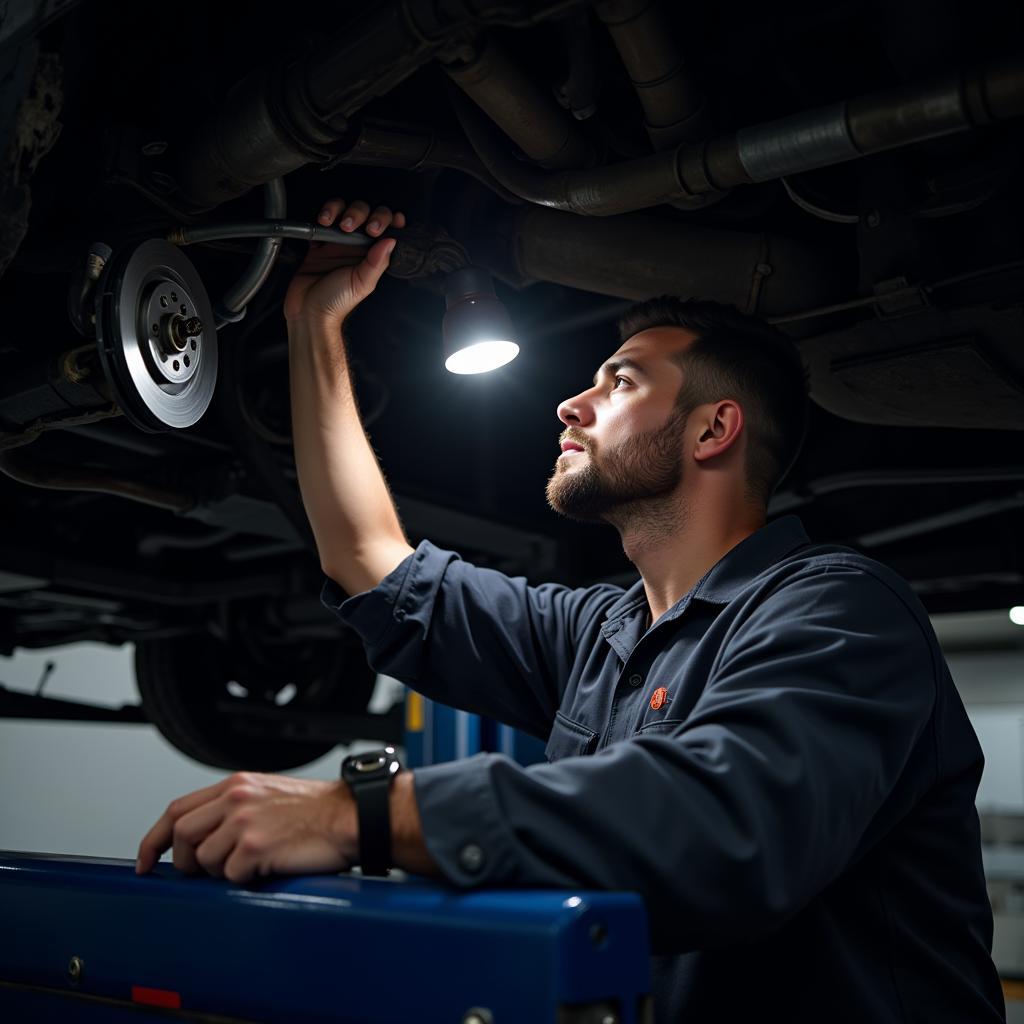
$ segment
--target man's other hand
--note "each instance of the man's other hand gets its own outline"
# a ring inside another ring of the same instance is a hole
[[[330,243],[312,242],[305,260],[291,283],[285,297],[284,314],[287,321],[306,320],[338,328],[349,313],[372,292],[387,267],[390,255],[396,243],[394,239],[377,239],[364,254],[349,247]],[[377,207],[371,212],[369,205],[360,199],[347,205],[341,199],[332,199],[324,204],[317,218],[319,225],[326,227],[336,224],[344,232],[353,232],[365,226],[365,233],[373,239],[390,227],[403,228],[407,222],[402,212],[393,212],[387,207]]]
[[[331,873],[346,870],[358,857],[358,829],[356,808],[350,789],[343,783],[255,773],[237,773],[216,784],[174,800],[139,845],[136,874],[146,874],[153,868],[164,851],[173,847],[173,865],[186,874],[206,873],[240,884],[253,878],[273,874]]]

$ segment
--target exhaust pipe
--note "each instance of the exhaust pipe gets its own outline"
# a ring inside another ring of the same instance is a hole
[[[746,234],[637,214],[595,219],[544,208],[528,207],[514,212],[507,223],[481,233],[480,246],[485,263],[518,285],[537,279],[634,301],[665,293],[724,302],[746,313],[773,316],[832,300],[843,293],[840,271],[816,248],[793,240],[765,234]],[[501,251],[492,249],[494,237],[508,239]]]
[[[971,129],[1024,114],[1024,58],[1017,56],[976,71],[955,73],[931,84],[909,86],[820,108],[748,128],[714,140],[684,145],[639,159],[589,170],[548,173],[516,162],[475,108],[456,94],[457,116],[483,164],[508,190],[527,202],[583,215],[611,216],[675,201],[706,196],[741,185],[768,181]]]
[[[290,66],[257,71],[234,87],[216,114],[184,148],[177,181],[187,202],[198,210],[209,209],[307,164],[332,162],[334,144],[347,129],[350,118],[374,97],[384,95],[440,53],[463,30],[490,25],[526,27],[566,11],[566,0],[461,0],[456,4],[439,4],[432,0],[394,0],[373,6],[302,61]]]

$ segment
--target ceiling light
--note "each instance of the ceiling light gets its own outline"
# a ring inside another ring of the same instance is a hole
[[[511,361],[519,353],[519,346],[513,339],[514,332],[508,312],[495,294],[490,274],[484,269],[468,267],[451,273],[446,284],[446,311],[443,322],[445,366],[451,373],[474,374],[493,370]]]
[[[1024,606],[1013,606],[1009,612],[1009,618],[1014,624],[1024,626]]]

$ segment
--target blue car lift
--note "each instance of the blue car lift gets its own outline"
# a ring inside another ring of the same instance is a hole
[[[414,876],[370,880],[354,874],[260,880],[243,886],[212,878],[186,878],[164,862],[145,878],[134,875],[134,862],[0,852],[0,1022],[115,1022],[151,1018],[214,1022],[381,1024],[652,1024],[647,916],[638,894],[541,890],[462,890]],[[408,761],[414,766],[491,749],[535,761],[542,749],[537,740],[412,695],[406,709]]]
[[[543,761],[545,743],[511,727],[480,716],[448,707],[430,700],[410,690],[406,693],[404,742],[406,750],[406,764],[412,768],[464,758],[480,752],[502,753],[524,765]]]

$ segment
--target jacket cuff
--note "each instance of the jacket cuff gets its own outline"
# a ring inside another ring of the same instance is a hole
[[[516,876],[515,840],[501,814],[491,786],[490,771],[499,762],[514,763],[502,755],[479,754],[471,758],[415,769],[413,773],[414,792],[421,820],[425,844],[442,873],[453,884],[465,888],[506,882]]]

